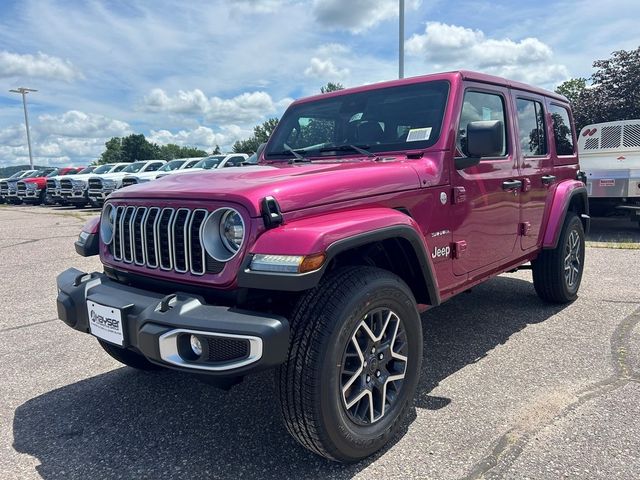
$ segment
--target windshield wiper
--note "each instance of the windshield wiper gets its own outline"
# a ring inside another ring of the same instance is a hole
[[[362,145],[360,146],[352,144],[346,144],[344,145],[326,147],[319,149],[320,152],[331,151],[354,151],[368,157],[376,157],[377,155],[365,149],[370,147],[367,145]]]
[[[310,162],[310,160],[301,155],[289,146],[286,144],[282,145],[286,151],[291,153],[294,156],[287,162],[290,164],[294,164],[296,161],[301,162]]]

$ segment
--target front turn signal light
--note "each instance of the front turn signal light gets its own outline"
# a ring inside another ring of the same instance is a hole
[[[305,256],[299,266],[299,273],[304,273],[313,271],[321,268],[325,261],[326,257],[324,253],[317,254]]]

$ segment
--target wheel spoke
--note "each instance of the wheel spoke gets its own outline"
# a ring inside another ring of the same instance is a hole
[[[379,421],[393,405],[403,384],[407,369],[408,349],[406,334],[399,316],[389,309],[378,309],[365,315],[355,329],[346,347],[340,367],[341,386],[344,407],[352,420],[359,424],[369,424]]]

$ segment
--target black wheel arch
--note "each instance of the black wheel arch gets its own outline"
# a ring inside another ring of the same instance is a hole
[[[407,225],[395,225],[372,231],[366,232],[336,241],[327,248],[327,259],[321,269],[303,274],[285,274],[249,271],[251,256],[247,256],[238,274],[238,286],[267,290],[300,292],[316,287],[327,272],[346,265],[370,265],[391,271],[404,280],[411,289],[418,303],[434,306],[441,304],[436,277],[421,235],[413,228]]]

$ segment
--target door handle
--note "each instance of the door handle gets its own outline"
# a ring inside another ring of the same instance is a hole
[[[522,181],[518,180],[510,180],[502,182],[502,186],[503,190],[515,190],[521,188],[522,184]]]
[[[550,175],[545,175],[541,177],[542,184],[545,185],[550,185],[554,183],[556,179],[556,176]]]

